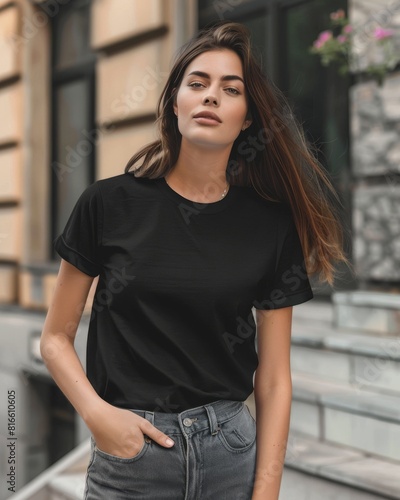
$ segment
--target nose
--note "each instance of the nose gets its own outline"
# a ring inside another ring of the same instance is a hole
[[[218,100],[215,96],[209,95],[204,97],[203,102],[204,105],[209,105],[218,106]]]

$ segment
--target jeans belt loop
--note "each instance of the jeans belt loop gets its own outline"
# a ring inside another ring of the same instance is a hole
[[[216,435],[220,429],[215,411],[212,405],[206,405],[204,406],[207,412],[210,425],[211,435]]]
[[[149,421],[153,426],[154,424],[154,412],[148,411],[146,410],[144,413],[144,418]],[[152,442],[151,438],[145,434],[144,437],[145,442],[149,444],[150,443]]]

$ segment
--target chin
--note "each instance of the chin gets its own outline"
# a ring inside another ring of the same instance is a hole
[[[213,140],[210,138],[200,137],[196,133],[196,136],[182,136],[182,138],[188,146],[192,145],[196,147],[201,147],[205,149],[224,149],[232,147],[234,141],[230,142],[226,141],[221,141]]]

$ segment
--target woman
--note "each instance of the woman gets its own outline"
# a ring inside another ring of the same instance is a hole
[[[292,307],[314,297],[307,276],[318,272],[321,281],[333,282],[333,261],[345,261],[340,230],[331,200],[334,190],[311,153],[279,91],[264,77],[250,49],[249,35],[243,26],[225,21],[198,34],[182,48],[162,93],[158,108],[160,139],[140,150],[129,162],[123,174],[95,182],[83,192],[55,246],[62,259],[53,301],[47,315],[41,341],[41,353],[54,379],[86,423],[92,434],[92,454],[86,478],[85,499],[199,499],[272,500],[278,498],[288,433],[291,398],[290,349]],[[87,377],[72,344],[92,280],[99,275],[91,316],[87,352]],[[254,389],[256,412],[256,424],[244,402]]]

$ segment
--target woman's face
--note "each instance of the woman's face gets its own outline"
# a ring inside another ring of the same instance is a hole
[[[236,53],[228,49],[204,52],[195,58],[187,67],[177,93],[174,110],[178,120],[178,127],[182,137],[182,145],[185,141],[199,146],[218,149],[231,147],[241,130],[251,125],[251,120],[246,119],[248,109],[247,105],[241,60]]]

